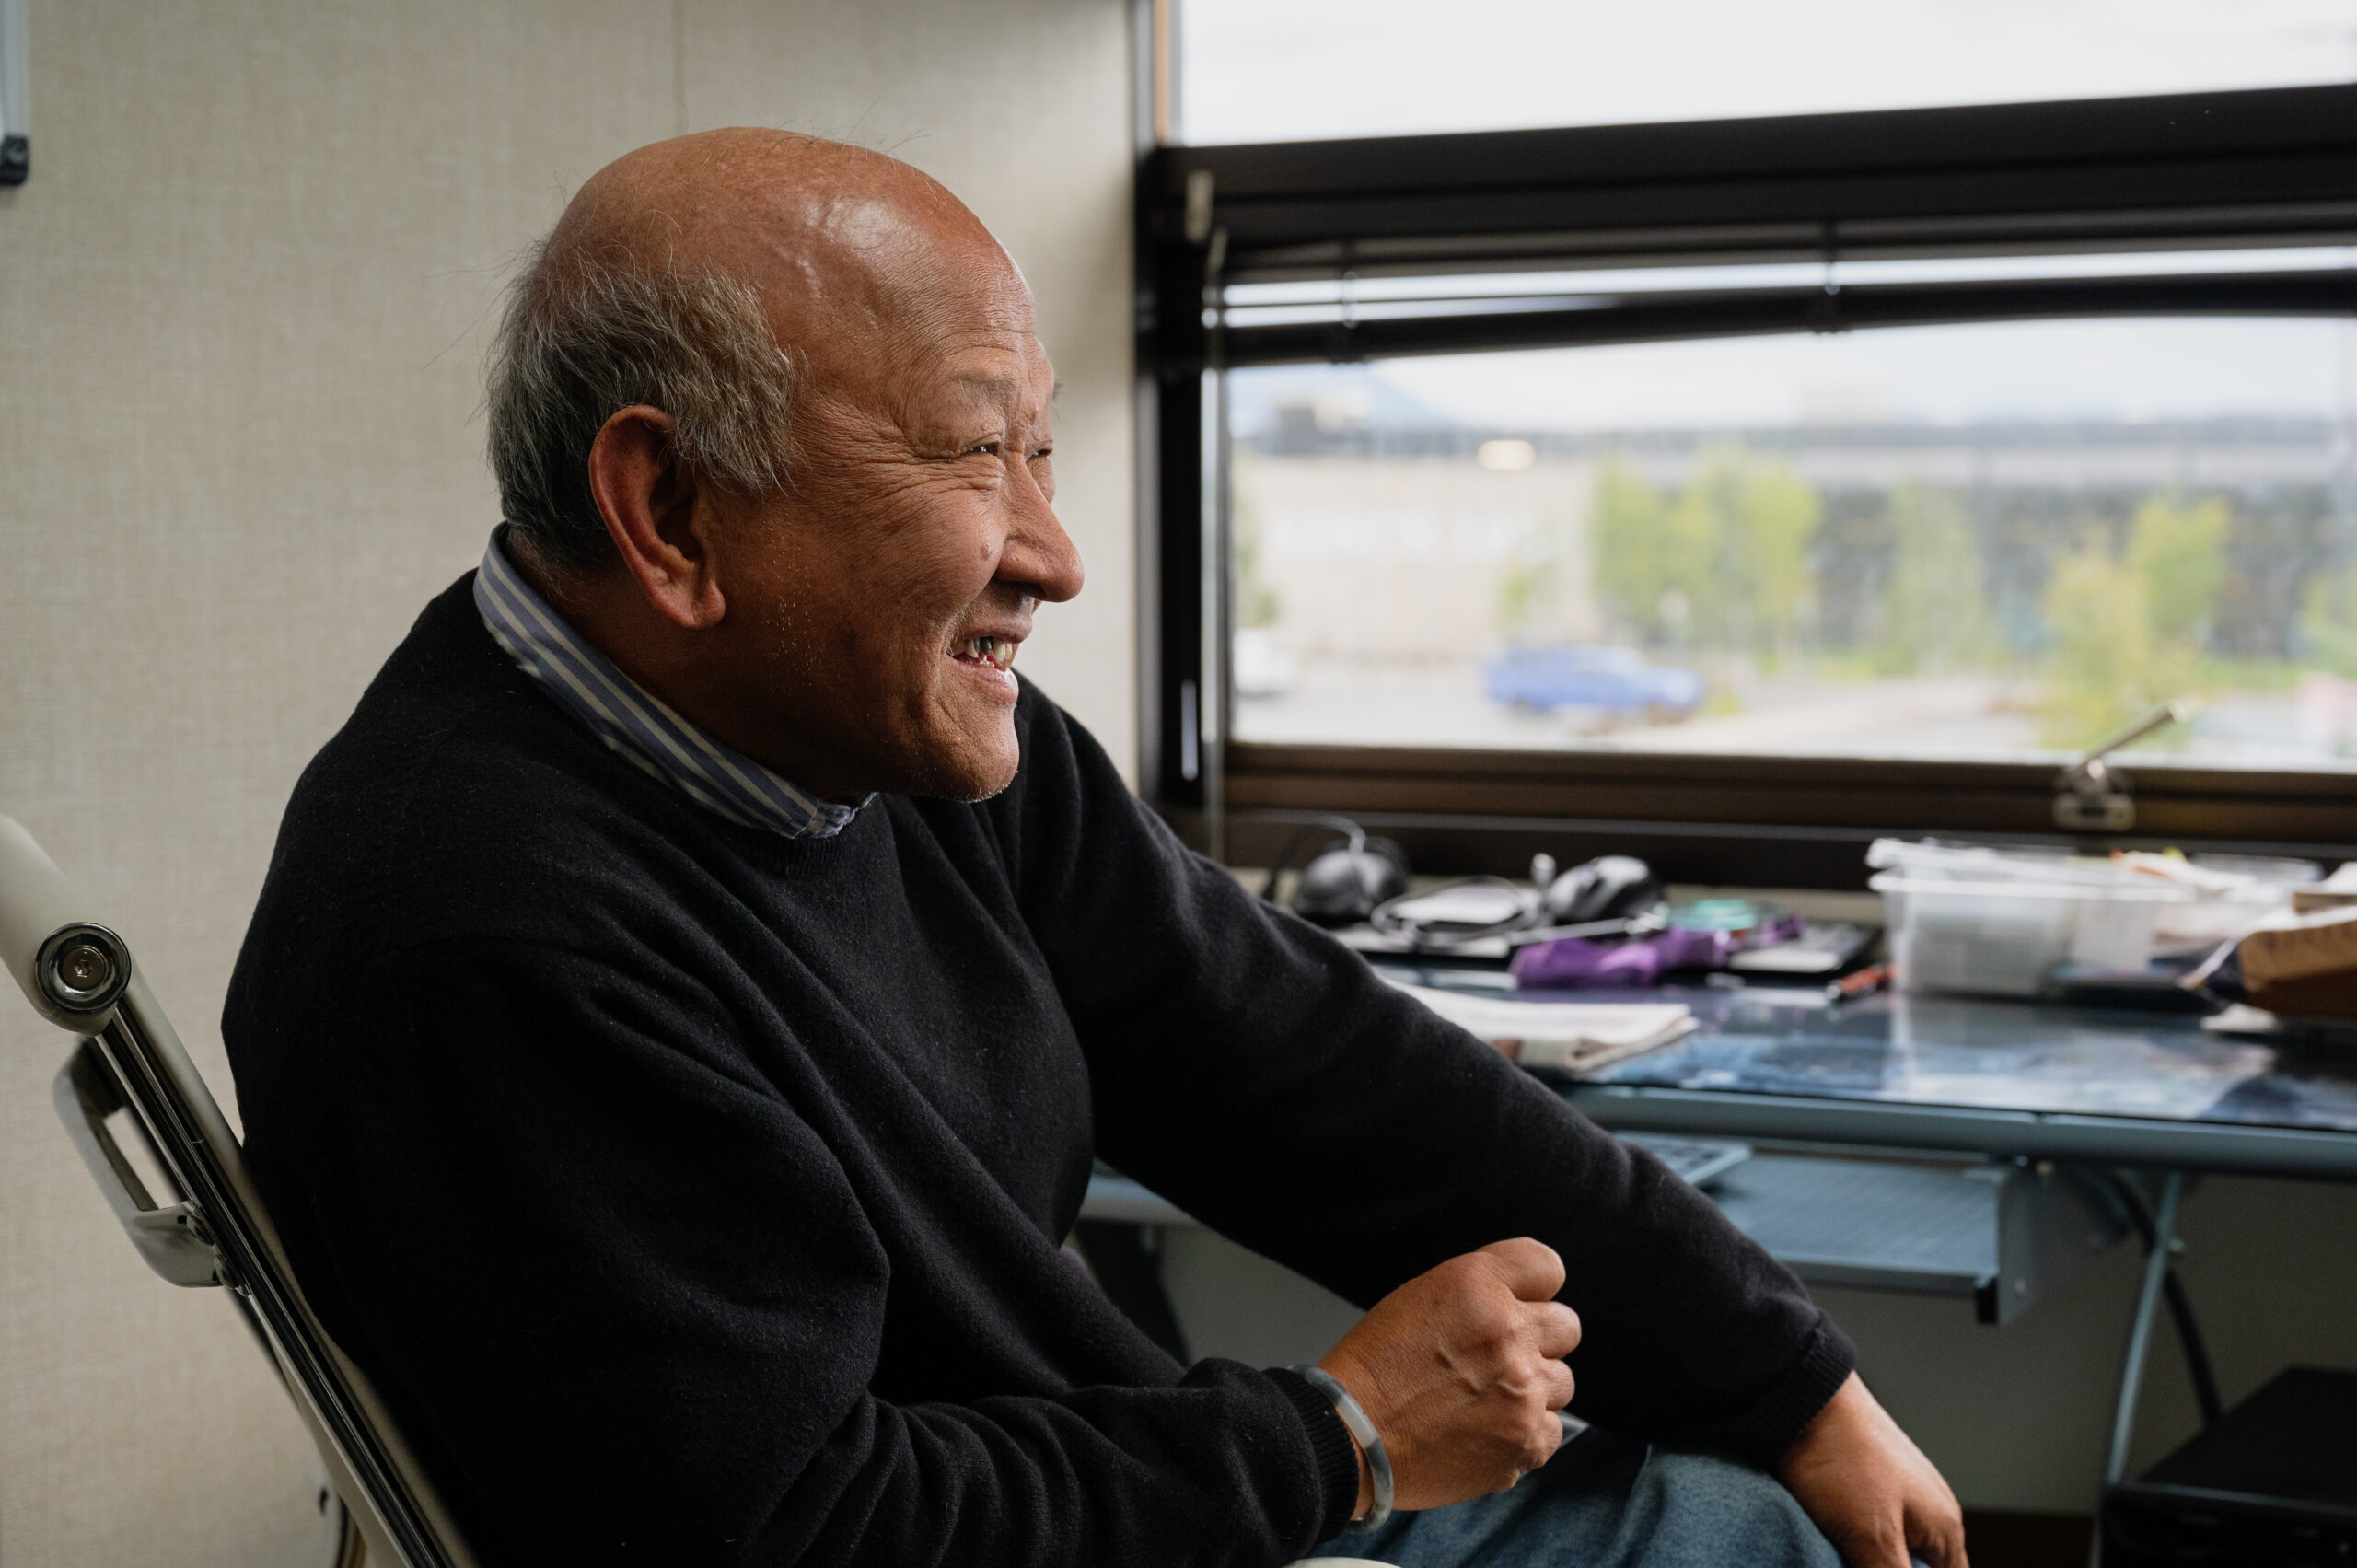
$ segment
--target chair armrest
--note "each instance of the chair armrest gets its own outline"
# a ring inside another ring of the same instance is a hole
[[[0,958],[33,1006],[51,1021],[77,1033],[97,1033],[130,980],[131,958],[122,939],[97,919],[89,900],[58,868],[30,834],[13,819],[0,814]]]

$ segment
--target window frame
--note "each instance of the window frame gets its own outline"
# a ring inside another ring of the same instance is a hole
[[[1638,848],[1682,880],[1863,887],[1863,842],[1882,832],[2050,842],[2056,769],[2047,764],[1229,742],[1228,626],[1223,372],[1249,366],[1769,332],[2109,315],[2357,315],[2357,270],[1694,291],[1612,310],[1514,308],[1305,325],[1214,325],[1209,307],[1232,282],[1502,270],[2357,244],[2357,84],[2085,100],[1599,127],[1143,149],[1136,187],[1140,494],[1140,785],[1146,796],[1198,844],[1237,863],[1261,862],[1306,814],[1341,810],[1400,839],[1423,869],[1514,872],[1536,848]],[[2131,763],[2138,827],[2098,842],[2357,858],[2357,778],[2345,774]]]

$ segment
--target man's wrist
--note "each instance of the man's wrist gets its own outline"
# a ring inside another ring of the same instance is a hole
[[[1829,1319],[1821,1320],[1801,1356],[1748,1411],[1713,1438],[1736,1456],[1772,1472],[1791,1453],[1855,1372],[1856,1357],[1852,1342]]]
[[[1266,1372],[1294,1409],[1306,1440],[1322,1500],[1320,1520],[1311,1539],[1326,1539],[1342,1531],[1368,1507],[1371,1494],[1363,1456],[1330,1400],[1317,1386],[1292,1367],[1269,1367]]]
[[[1341,1381],[1321,1366],[1301,1363],[1291,1369],[1331,1400],[1335,1411],[1359,1456],[1361,1489],[1350,1527],[1353,1533],[1372,1532],[1387,1522],[1392,1511],[1394,1492],[1392,1472],[1386,1446],[1372,1421]]]

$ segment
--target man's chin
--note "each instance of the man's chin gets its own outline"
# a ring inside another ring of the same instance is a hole
[[[906,758],[897,793],[969,803],[983,801],[1001,794],[1013,783],[1021,759],[1010,714],[1001,714],[994,723],[980,726],[985,734],[962,733],[944,738],[940,744],[925,749],[922,754]]]
[[[966,804],[981,803],[1004,792],[1011,784],[1018,769],[1011,758],[1003,765],[996,764],[952,767],[945,770],[935,787],[910,792]]]

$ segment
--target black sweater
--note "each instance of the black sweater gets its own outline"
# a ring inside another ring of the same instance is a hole
[[[1554,1094],[1389,986],[1329,936],[1250,898],[1143,807],[1086,731],[1028,686],[1016,711],[1023,765],[1010,790],[980,806],[885,796],[835,839],[796,841],[722,822],[606,749],[511,666],[482,629],[464,579],[433,602],[295,792],[224,1018],[253,1163],[306,1286],[331,1329],[382,1383],[488,1563],[1280,1564],[1337,1528],[1352,1506],[1355,1466],[1339,1423],[1299,1379],[1213,1359],[1183,1368],[1128,1324],[1062,1247],[1097,1154],[1213,1226],[1364,1305],[1447,1257],[1524,1233],[1559,1249],[1585,1328],[1574,1411],[1609,1428],[1772,1458],[1846,1376],[1852,1350],[1792,1279],[1680,1181],[1584,1121]]]

